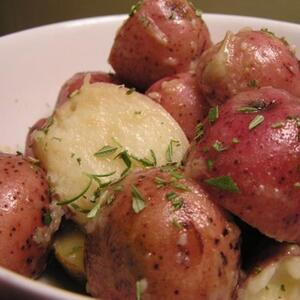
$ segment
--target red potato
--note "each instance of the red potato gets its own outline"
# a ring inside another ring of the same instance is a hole
[[[186,167],[186,175],[191,177],[202,183],[213,199],[221,205],[264,234],[279,240],[300,242],[300,204],[299,200],[300,194],[300,144],[299,140],[300,100],[284,91],[268,87],[257,90],[244,92],[232,98],[221,108],[218,119],[212,124],[207,120],[201,130],[199,126],[198,142],[194,142],[187,156]]]
[[[146,90],[151,85],[160,79],[177,73],[189,71],[193,67],[196,60],[204,50],[211,46],[210,36],[206,25],[199,14],[187,0],[144,0],[137,3],[132,9],[130,16],[120,29],[116,37],[109,57],[109,61],[118,76],[123,80],[141,90]]]
[[[300,73],[299,64],[297,59],[284,39],[280,39],[268,32],[264,31],[248,31],[241,31],[236,34],[228,33],[223,41],[215,45],[204,53],[200,60],[197,70],[197,75],[200,91],[210,103],[211,105],[222,104],[228,99],[242,91],[249,90],[265,86],[272,86],[276,88],[284,89],[296,96],[300,97]]]
[[[207,104],[198,92],[195,74],[190,72],[188,73],[182,73],[162,79],[154,84],[146,91],[146,95],[162,105],[172,116],[176,120],[183,130],[190,142],[194,137],[196,127],[198,123],[204,119],[208,112],[208,106]]]
[[[80,72],[75,74],[69,79],[65,82],[60,91],[58,97],[56,105],[56,107],[58,107],[64,103],[71,97],[73,93],[77,93],[75,92],[80,89],[83,84],[84,80],[86,76],[90,76],[89,81],[89,83],[102,82],[120,84],[119,80],[117,78],[114,74],[107,73],[96,71],[92,71],[94,72]]]
[[[16,272],[29,277],[37,277],[44,268],[45,264],[49,241],[46,235],[42,238],[41,234],[47,232],[51,225],[50,203],[49,190],[45,175],[43,171],[20,156],[0,154],[0,265]]]
[[[226,213],[214,204],[197,184],[181,177],[181,173],[177,171],[166,172],[161,169],[138,171],[127,177],[123,183],[123,190],[117,194],[113,204],[104,208],[98,220],[94,231],[87,236],[86,249],[86,268],[89,291],[93,296],[105,299],[135,299],[139,296],[143,299],[181,299],[230,300],[237,283],[239,271],[239,230],[229,219]]]

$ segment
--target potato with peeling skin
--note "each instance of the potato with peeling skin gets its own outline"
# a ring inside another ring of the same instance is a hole
[[[189,72],[187,73],[182,73],[162,79],[150,87],[146,92],[146,94],[155,101],[161,104],[173,117],[181,127],[190,141],[192,141],[195,135],[195,130],[198,123],[204,119],[208,112],[208,105],[201,95],[198,92],[196,77],[194,73]]]
[[[164,168],[139,171],[128,176],[122,184],[122,188],[111,205],[104,207],[93,232],[87,234],[86,251],[86,268],[89,291],[93,296],[105,299],[136,299],[136,293],[141,295],[141,299],[176,299],[231,300],[233,291],[237,283],[239,272],[239,230],[229,219],[227,214],[214,204],[198,185],[184,178],[180,170],[168,170]]]
[[[266,86],[272,86],[276,88],[284,89],[294,95],[300,97],[300,70],[298,61],[295,55],[284,39],[279,39],[273,34],[267,31],[260,31],[244,30],[235,34],[228,32],[224,40],[205,51],[200,59],[199,64],[196,71],[199,85],[199,90],[211,105],[222,104],[228,99],[242,91],[250,90]]]
[[[49,189],[45,174],[41,169],[33,165],[27,160],[21,156],[10,155],[1,153],[0,156],[0,265],[25,276],[36,278],[44,269],[51,236],[53,232],[51,222],[53,223],[50,205]],[[44,233],[42,236],[38,233]],[[56,220],[59,224],[60,220]],[[53,230],[57,230],[58,226]]]
[[[300,242],[300,201],[300,174],[299,170],[300,160],[299,122],[300,118],[300,100],[282,90],[267,87],[257,90],[241,93],[230,99],[220,110],[219,117],[213,124],[207,120],[204,124],[198,141],[194,143],[189,151],[186,164],[186,174],[201,183],[215,201],[267,236],[283,241]]]
[[[107,83],[91,83],[85,82],[78,94],[56,109],[48,126],[33,132],[32,136],[34,153],[46,170],[53,188],[61,201],[75,198],[83,192],[82,196],[68,206],[72,218],[82,225],[88,221],[84,212],[93,208],[101,198],[98,192],[99,182],[103,183],[118,180],[127,169],[142,168],[143,164],[137,160],[146,160],[154,165],[160,166],[167,163],[167,150],[171,143],[173,151],[172,160],[180,162],[189,144],[181,128],[171,116],[159,105],[146,96],[123,87]],[[89,186],[90,178],[87,174],[100,175],[99,180],[93,180]],[[127,160],[131,161],[129,166]]]
[[[272,300],[277,299],[298,300],[300,291],[300,250],[299,245],[283,243],[282,244],[274,242],[264,249],[257,249],[258,258],[256,262],[248,273],[245,279],[240,283],[240,287],[237,291],[237,300]]]
[[[199,14],[187,0],[145,0],[139,2],[133,7],[132,12],[117,34],[109,57],[109,61],[118,76],[127,83],[141,90],[145,90],[161,78],[181,72],[185,72],[193,68],[195,62],[204,50],[211,46],[210,36],[206,25]]]
[[[122,84],[121,83],[116,77],[114,74],[97,71],[92,71],[94,72],[80,72],[75,74],[69,79],[64,83],[60,90],[57,101],[56,106],[57,107],[58,107],[70,99],[70,98],[75,93],[80,90],[81,86],[85,83],[84,82],[85,77],[89,82],[89,83],[102,82],[118,84]]]

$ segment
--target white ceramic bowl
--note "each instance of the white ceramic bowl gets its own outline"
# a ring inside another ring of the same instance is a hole
[[[85,19],[50,25],[13,34],[0,38],[0,150],[23,150],[26,133],[29,127],[38,119],[49,115],[55,102],[59,90],[64,81],[77,72],[96,70],[111,71],[107,59],[114,37],[115,32],[126,16],[110,16],[104,17]],[[0,268],[0,299],[36,299],[59,300],[86,299],[86,297],[50,286],[54,285],[64,287],[64,282],[58,283],[55,277],[44,276],[38,282],[27,279],[6,270]],[[222,40],[227,30],[231,30],[235,32],[244,27],[251,27],[255,29],[267,28],[280,36],[285,36],[289,42],[298,48],[298,58],[300,54],[300,25],[270,20],[239,16],[204,14],[204,18],[208,25],[214,41]]]

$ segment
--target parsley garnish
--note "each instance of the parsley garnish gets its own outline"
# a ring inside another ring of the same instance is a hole
[[[208,115],[208,119],[211,124],[215,122],[219,117],[219,108],[217,105],[216,107],[212,107],[209,111]]]
[[[196,131],[194,139],[197,142],[199,142],[202,138],[204,135],[204,125],[201,121],[200,123],[198,123],[196,127]]]
[[[212,148],[218,152],[221,152],[226,150],[227,149],[223,144],[223,143],[217,140],[212,146]]]
[[[246,107],[241,107],[237,109],[238,112],[245,113],[255,113],[259,111],[259,109],[255,107],[245,106]]]
[[[251,130],[255,128],[259,125],[264,121],[264,116],[260,115],[257,115],[250,123],[248,128],[250,129],[248,130]]]
[[[131,17],[135,15],[136,13],[140,8],[142,4],[142,1],[138,1],[137,3],[131,6],[131,11],[130,9],[129,17]]]
[[[166,152],[166,158],[167,162],[170,162],[171,163],[173,159],[173,147],[176,146],[178,147],[180,144],[180,142],[176,140],[174,140],[172,139],[169,144]]]
[[[44,213],[42,217],[42,221],[44,225],[49,226],[51,224],[52,220],[51,213],[48,211]]]
[[[108,145],[106,145],[104,146],[99,150],[95,153],[94,152],[94,156],[98,157],[109,154],[113,153],[119,148]]]
[[[175,218],[172,220],[172,224],[179,230],[183,229],[183,227],[181,223],[178,223],[180,222],[175,219]]]
[[[135,213],[137,214],[143,210],[146,207],[145,202],[145,201],[137,187],[134,185],[132,185],[131,193],[132,195],[132,207]]]
[[[224,191],[235,192],[233,193],[239,192],[239,189],[237,185],[230,176],[219,176],[221,177],[211,178],[204,181],[204,182],[209,185]]]

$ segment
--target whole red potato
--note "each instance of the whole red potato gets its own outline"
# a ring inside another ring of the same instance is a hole
[[[87,236],[86,249],[86,267],[89,292],[95,297],[106,299],[174,299],[231,300],[233,292],[236,286],[239,273],[239,230],[229,219],[226,213],[213,203],[199,186],[193,182],[184,178],[181,172],[173,170],[154,169],[141,171],[129,175],[122,184],[123,188],[117,195],[113,203],[109,206],[104,207],[98,220],[94,231]]]
[[[172,116],[176,120],[183,130],[190,142],[194,137],[196,127],[198,123],[204,119],[208,112],[208,105],[201,95],[198,92],[196,77],[194,73],[189,72],[187,73],[181,73],[162,79],[154,84],[146,91],[146,95],[162,105]]]
[[[300,117],[300,100],[284,91],[268,87],[241,93],[227,101],[219,112],[219,117],[212,122],[208,120],[202,126],[198,126],[198,139],[193,144],[187,157],[186,166],[186,174],[202,183],[213,199],[246,222],[266,235],[281,241],[293,241],[300,242],[300,200],[300,144],[299,139]]]
[[[20,274],[30,277],[37,277],[45,267],[46,255],[53,231],[57,229],[59,225],[61,214],[54,212],[50,204],[50,195],[45,173],[35,165],[20,156],[0,154],[0,266],[7,268]],[[53,218],[57,215],[57,219]]]
[[[298,60],[285,40],[277,38],[275,35],[265,30],[259,31],[245,30],[234,34],[229,31],[223,41],[213,46],[202,55],[197,70],[197,75],[200,91],[211,105],[221,104],[231,97],[239,93],[239,92],[267,86],[272,86],[276,88],[284,89],[296,96],[300,97],[300,72]]]
[[[183,0],[144,0],[137,3],[132,9],[130,16],[117,33],[109,58],[110,63],[118,76],[127,83],[141,90],[146,90],[152,84],[162,78],[168,76],[178,73],[187,71],[193,68],[196,60],[204,50],[211,46],[210,36],[206,25],[202,19],[199,11],[195,9],[189,1]]]

